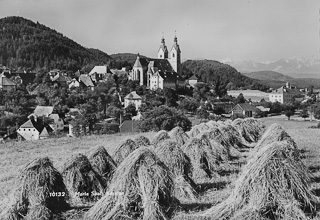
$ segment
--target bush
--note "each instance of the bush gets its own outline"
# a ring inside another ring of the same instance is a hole
[[[140,121],[138,126],[140,130],[144,132],[154,130],[154,131],[165,130],[169,131],[170,130],[177,126],[179,126],[185,131],[190,130],[192,125],[191,121],[180,111],[176,110],[175,108],[171,108],[164,106],[160,106],[149,110],[144,113],[143,114],[143,120]]]

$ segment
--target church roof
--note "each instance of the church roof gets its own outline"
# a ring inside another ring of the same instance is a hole
[[[176,82],[177,78],[177,74],[175,72],[167,71],[158,71],[157,73],[159,74],[161,78],[162,78],[166,81]]]
[[[164,71],[173,72],[174,72],[174,71],[170,63],[167,59],[153,59],[151,60],[150,58],[149,67],[155,67],[164,72]]]

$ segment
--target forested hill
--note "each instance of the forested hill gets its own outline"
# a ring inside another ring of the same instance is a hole
[[[227,89],[238,89],[236,88],[250,89],[267,90],[268,88],[266,85],[262,84],[259,80],[250,78],[241,74],[234,68],[226,64],[221,63],[217,61],[211,60],[188,60],[182,63],[182,73],[184,77],[189,78],[194,74],[198,77],[199,81],[215,85],[221,87],[227,87]]]
[[[52,69],[56,68],[75,71],[87,65],[103,64],[108,62],[112,58],[105,53],[96,49],[89,49],[82,46],[70,39],[64,36],[60,33],[37,22],[35,24],[34,22],[21,17],[8,17],[0,19],[0,64],[4,65],[10,68],[17,69],[27,69],[34,70],[42,68]]]

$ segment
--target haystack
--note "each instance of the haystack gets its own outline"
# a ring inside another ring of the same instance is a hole
[[[242,143],[242,139],[240,134],[239,133],[232,125],[227,125],[225,124],[218,127],[218,128],[221,132],[229,144],[230,143],[234,148],[238,149],[246,147],[249,147],[249,145],[247,145],[244,143]]]
[[[190,159],[192,166],[192,179],[196,180],[200,178],[211,178],[215,176],[219,168],[217,160],[216,155],[208,139],[201,138],[195,137],[196,138],[191,138],[182,148],[183,151]]]
[[[265,127],[264,127],[263,123],[259,120],[251,118],[241,119],[238,118],[232,122],[232,126],[235,127],[243,138],[243,143],[245,143],[245,141],[249,143],[257,142],[260,138],[263,132]]]
[[[138,147],[147,146],[149,146],[151,143],[149,139],[146,137],[141,135],[139,136],[138,137],[134,139],[134,141]]]
[[[223,146],[223,145],[213,138],[212,137],[212,132],[202,132],[204,133],[200,133],[197,137],[200,139],[205,139],[205,140],[210,142],[210,145],[215,155],[215,159],[220,163],[224,163],[228,161],[230,158],[230,149]]]
[[[43,158],[39,158],[32,161],[24,167],[22,169],[19,174],[18,183],[11,197],[7,207],[0,215],[0,219],[16,220],[21,219],[25,216],[25,219],[42,219],[44,220],[51,219],[54,212],[58,212],[65,209],[69,206],[66,201],[68,197],[68,192],[62,178],[61,174],[53,167],[52,163],[48,157]],[[52,195],[52,193],[61,193],[57,194]]]
[[[206,123],[206,124],[209,128],[214,127],[218,127],[218,123],[215,121],[211,120],[207,122]]]
[[[174,184],[172,174],[168,169],[150,149],[146,147],[140,147],[130,154],[123,163],[121,163],[115,172],[112,180],[107,192],[85,215],[85,219],[102,219],[106,220],[117,219],[141,219],[145,220],[152,219],[166,219],[171,215],[174,204]]]
[[[153,145],[157,145],[164,141],[165,140],[170,139],[170,137],[167,131],[163,130],[160,130],[154,137],[151,143]]]
[[[99,197],[93,195],[94,192],[98,194],[104,192],[104,184],[100,177],[93,169],[88,159],[85,155],[81,154],[76,154],[78,155],[74,155],[67,159],[63,165],[63,169],[62,174],[64,181],[70,194],[70,202],[76,205],[99,199]]]
[[[315,198],[310,189],[310,176],[308,170],[299,158],[299,152],[290,146],[290,143],[284,141],[282,142],[274,142],[260,149],[253,158],[251,158],[243,169],[241,174],[235,183],[235,187],[228,199],[204,212],[202,215],[215,219],[247,219],[251,220],[256,219],[308,219],[302,210],[306,209],[314,211],[312,202]]]
[[[140,146],[137,146],[135,142],[134,141],[130,139],[127,139],[121,143],[115,151],[113,155],[113,158],[117,165],[118,165],[132,152]]]
[[[88,158],[91,165],[94,171],[101,177],[104,187],[106,187],[108,182],[117,166],[116,164],[105,148],[101,146],[97,147],[96,147],[89,152]]]
[[[178,126],[174,128],[169,132],[169,136],[172,137],[170,138],[179,144],[180,146],[184,145],[189,139],[189,136],[185,133],[181,127]]]
[[[175,186],[175,193],[176,197],[180,199],[195,200],[197,199],[196,185],[194,182],[189,176],[191,173],[192,166],[190,160],[175,141],[170,140],[166,140],[159,145],[155,149],[155,153],[159,158],[169,169],[172,173],[174,178]]]
[[[204,123],[203,123],[193,126],[191,130],[190,130],[188,135],[190,136],[188,137],[195,137],[201,133],[202,132],[208,131],[210,128],[209,126]]]
[[[257,151],[260,149],[264,146],[269,144],[273,142],[279,141],[283,141],[285,140],[291,143],[291,147],[292,146],[297,149],[297,145],[296,144],[289,134],[285,131],[281,125],[275,123],[271,125],[270,125],[264,133],[261,138],[256,145],[255,150],[253,151]]]

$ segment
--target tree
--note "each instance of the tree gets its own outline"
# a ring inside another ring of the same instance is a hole
[[[170,88],[164,88],[164,96],[166,101],[166,105],[169,107],[175,107],[177,106],[178,96],[175,90],[174,90]]]
[[[179,107],[182,111],[193,112],[191,113],[196,113],[197,110],[200,105],[200,104],[196,99],[192,98],[187,98],[185,99],[184,99],[180,102]]]
[[[137,112],[135,104],[131,103],[125,108],[125,112],[126,118],[131,119],[132,117],[137,115]]]
[[[143,119],[139,122],[139,129],[142,131],[148,131],[155,130],[153,131],[166,130],[170,130],[177,126],[179,126],[185,131],[190,130],[192,125],[191,121],[180,111],[179,111],[174,108],[170,108],[166,106],[162,105],[163,106],[155,107],[155,108],[143,113],[142,116]]]
[[[235,102],[236,104],[241,103],[245,103],[245,99],[242,93],[240,93],[236,99]]]
[[[293,114],[294,116],[294,111],[290,110],[286,110],[285,113],[285,114],[288,118],[289,121],[290,119],[290,118]]]
[[[204,107],[203,104],[200,109],[197,110],[197,117],[201,119],[202,121],[202,119],[206,119],[208,118],[210,114],[209,113]]]
[[[300,117],[304,118],[304,121],[308,116],[309,118],[309,114],[307,109],[303,109],[300,114]]]

